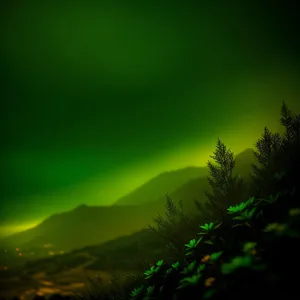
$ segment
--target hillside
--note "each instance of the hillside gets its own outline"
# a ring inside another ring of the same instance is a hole
[[[114,205],[138,205],[152,202],[161,201],[164,199],[166,194],[170,195],[174,201],[184,200],[185,201],[189,201],[192,199],[198,199],[203,198],[203,191],[208,188],[207,175],[208,177],[209,172],[207,167],[186,167],[188,168],[163,173],[153,178],[129,194],[120,198],[116,201]],[[252,149],[247,149],[236,155],[236,164],[234,173],[242,176],[247,180],[252,169],[251,165],[255,160]]]
[[[81,205],[73,210],[51,216],[34,228],[10,236],[2,239],[3,242],[12,246],[21,247],[25,250],[33,247],[42,246],[45,244],[53,244],[57,250],[62,250],[67,251],[79,247],[101,243],[109,239],[113,239],[123,235],[135,232],[137,229],[147,225],[151,220],[151,215],[147,216],[147,211],[144,211],[142,207],[136,206],[117,207],[91,206]]]
[[[205,174],[205,168],[187,168],[185,169],[161,174],[148,182],[132,193],[132,199],[129,194],[120,202],[124,203],[125,199],[129,202],[137,204],[138,195],[143,191],[145,192],[143,199],[145,201],[140,205],[114,205],[109,207],[99,206],[90,206],[82,205],[72,210],[51,216],[34,228],[13,235],[2,239],[1,244],[11,248],[19,247],[24,254],[33,250],[42,257],[48,255],[49,249],[44,247],[45,243],[51,245],[51,251],[67,251],[91,245],[100,244],[113,239],[136,232],[146,227],[153,222],[153,217],[165,211],[165,195],[168,191],[167,187],[154,201],[150,201],[151,197],[147,195],[145,191],[149,191],[150,195],[154,196],[155,187],[164,186],[165,182],[169,182],[169,187],[176,182],[183,181],[184,175],[190,178],[198,169],[200,174]],[[201,177],[188,180],[176,189],[168,193],[175,203],[183,199],[185,212],[194,210],[194,199],[201,201],[205,200],[204,192],[208,187],[206,175]],[[245,176],[250,172],[253,156],[251,148],[236,156],[236,172]],[[22,259],[27,259],[25,254]],[[147,204],[145,200],[149,200]]]
[[[179,203],[179,201],[183,201],[183,206],[185,211],[190,212],[195,211],[194,200],[201,201],[199,202],[206,201],[205,191],[210,190],[209,184],[208,183],[207,176],[203,177],[199,177],[191,180],[182,185],[169,195],[175,203]],[[250,179],[249,173],[253,170],[251,164],[255,162],[255,160],[252,149],[247,149],[236,156],[236,164],[235,169],[233,173],[241,175],[246,183],[249,183]],[[163,207],[162,203],[165,203],[165,195],[161,195],[152,205],[149,202],[149,206]],[[245,194],[249,193],[246,189]],[[208,170],[205,171],[208,173]]]
[[[162,173],[151,179],[144,184],[139,187],[132,192],[118,199],[113,205],[139,205],[154,201],[167,193],[170,194],[177,190],[181,186],[189,181],[199,177],[204,177],[208,175],[208,169],[205,167],[187,167],[187,168],[166,172]]]

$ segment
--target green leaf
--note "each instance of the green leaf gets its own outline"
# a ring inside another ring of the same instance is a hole
[[[205,225],[199,226],[199,227],[207,231],[211,231],[214,227],[214,223],[212,222],[208,223],[203,224]]]
[[[242,215],[232,218],[235,220],[240,220],[244,221],[246,220],[250,220],[252,219],[255,212],[257,208],[256,207],[252,208],[249,212],[249,210],[245,210],[245,211],[240,214]]]
[[[144,272],[145,275],[149,275],[155,272],[155,266],[152,266],[150,269]]]
[[[201,237],[197,240],[197,244],[198,246],[201,241],[202,241],[203,237]]]
[[[182,270],[181,273],[186,275],[187,274],[193,272],[193,271],[195,268],[196,264],[196,260],[195,260],[189,264],[188,267],[184,268],[183,272]]]
[[[172,266],[175,270],[176,269],[179,267],[180,264],[177,260],[177,262],[172,264]]]
[[[152,266],[150,269],[144,272],[144,275],[146,275],[146,279],[148,279],[152,277],[154,273],[157,273],[160,269],[160,267],[158,267]]]
[[[248,252],[252,250],[256,247],[257,243],[255,242],[248,242],[244,244],[243,250],[244,252]]]
[[[202,264],[201,263],[198,267],[196,272],[199,273],[200,273],[205,269],[206,265]]]
[[[221,269],[222,273],[226,275],[234,272],[236,269],[244,267],[249,267],[251,266],[253,261],[251,256],[237,256],[229,263],[224,263],[221,267]]]
[[[136,297],[140,295],[144,287],[142,284],[140,287],[136,288],[132,291],[130,295],[132,296],[130,297]]]
[[[155,264],[159,267],[161,267],[162,266],[164,261],[162,260],[160,260]]]
[[[249,218],[250,220],[252,218],[257,208],[255,207],[253,208],[249,211],[247,211],[247,215]]]
[[[207,231],[203,231],[203,232],[196,233],[199,235],[207,235],[209,233]]]
[[[218,260],[223,253],[223,251],[218,252],[212,253],[210,257],[211,261],[215,261]]]
[[[189,272],[192,272],[194,269],[196,265],[196,260],[195,260],[189,264],[188,267]]]
[[[208,223],[203,224],[205,225],[199,226],[202,230],[203,229],[207,231],[208,229],[208,225],[209,227]]]
[[[185,244],[186,249],[187,247],[188,253],[186,253],[186,255],[190,255],[191,254],[191,250],[196,249],[196,248],[201,241],[203,237],[199,238],[198,240],[194,239],[190,240],[191,241],[187,244]]]
[[[214,244],[211,240],[207,240],[205,241],[204,242],[204,243],[212,245],[214,245]]]
[[[250,197],[247,201],[246,199],[245,206],[248,207],[254,203],[255,198],[254,197]]]
[[[254,197],[252,197],[250,198],[244,202],[241,202],[241,203],[234,206],[230,206],[227,210],[228,213],[231,214],[241,212],[247,208],[254,203]]]
[[[185,244],[186,248],[191,249],[196,247],[196,239],[191,239],[193,240],[190,240],[188,244]]]
[[[183,278],[180,282],[180,286],[176,288],[179,289],[180,289],[184,287],[193,285],[197,285],[201,277],[201,274],[196,274],[198,275],[192,275],[194,276]]]

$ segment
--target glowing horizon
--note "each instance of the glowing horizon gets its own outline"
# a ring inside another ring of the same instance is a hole
[[[137,5],[132,1],[89,5],[89,0],[70,6],[63,2],[42,4],[29,0],[16,3],[7,2],[0,11],[2,37],[0,63],[3,68],[1,119],[1,184],[0,235],[26,228],[55,213],[69,210],[81,204],[94,205],[109,205],[159,173],[189,166],[205,166],[219,137],[235,154],[252,147],[266,125],[273,131],[279,131],[280,106],[283,100],[297,113],[300,108],[300,70],[299,49],[296,28],[292,27],[290,9],[274,6],[271,11],[266,5],[245,1],[229,5],[225,0],[216,11],[214,2],[186,1],[169,5],[161,0],[158,7],[148,0]]]

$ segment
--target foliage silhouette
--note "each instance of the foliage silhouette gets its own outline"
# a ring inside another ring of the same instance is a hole
[[[255,145],[256,149],[254,153],[257,160],[257,164],[252,164],[253,172],[251,175],[253,182],[259,189],[259,194],[262,198],[275,190],[282,189],[288,184],[288,177],[295,183],[299,180],[299,175],[292,170],[296,169],[300,164],[299,158],[300,146],[300,114],[296,115],[290,110],[284,102],[281,107],[281,114],[280,123],[285,129],[284,134],[272,133],[266,126],[262,135],[257,141]],[[290,175],[294,174],[292,176],[287,176],[289,172]]]
[[[165,203],[166,210],[165,214],[166,218],[163,218],[159,213],[154,219],[157,227],[149,225],[149,229],[153,232],[157,234],[164,240],[165,240],[169,255],[170,256],[165,259],[176,260],[184,259],[185,254],[185,250],[184,243],[187,238],[192,237],[197,227],[198,223],[193,216],[188,216],[183,210],[183,204],[180,200],[178,207],[174,202],[167,194],[166,196],[166,205]]]
[[[238,175],[233,175],[233,170],[235,166],[235,162],[234,153],[229,149],[225,145],[219,138],[216,145],[216,150],[214,151],[214,155],[210,156],[215,162],[215,164],[209,160],[207,163],[210,174],[208,181],[211,188],[212,192],[206,191],[205,194],[209,202],[211,209],[214,209],[219,212],[218,216],[222,217],[226,208],[228,205],[235,204],[241,201],[242,196],[244,192],[244,188],[243,179]]]

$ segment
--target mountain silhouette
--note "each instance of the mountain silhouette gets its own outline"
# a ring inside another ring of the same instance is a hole
[[[209,171],[208,167],[188,167],[186,168],[162,173],[146,182],[131,193],[120,198],[114,205],[139,205],[153,202],[157,203],[157,207],[159,207],[159,203],[161,203],[167,194],[176,202],[181,200],[186,204],[193,203],[192,199],[203,200],[205,190],[209,189],[207,178]],[[232,174],[241,175],[245,181],[249,181],[249,174],[252,169],[252,165],[255,161],[252,148],[248,148],[240,153],[235,157],[236,164]]]
[[[182,200],[185,211],[195,211],[194,200],[203,201],[207,201],[204,192],[209,188],[207,179],[208,171],[208,167],[188,167],[188,168],[162,173],[147,182],[131,193],[121,198],[112,206],[93,206],[81,205],[72,210],[53,215],[46,219],[34,228],[3,238],[0,242],[1,245],[8,245],[12,247],[20,247],[23,252],[32,251],[31,249],[42,249],[44,244],[49,244],[53,245],[53,251],[68,251],[92,245],[100,244],[119,237],[137,232],[153,223],[153,219],[157,214],[165,212],[165,195],[168,194],[177,203]],[[253,150],[247,149],[236,156],[236,164],[235,173],[242,175],[247,181],[251,170],[251,165],[254,161]],[[160,191],[156,192],[156,188]],[[44,254],[47,255],[46,250]]]
[[[148,181],[144,184],[139,187],[132,192],[118,199],[113,205],[140,205],[145,203],[152,202],[156,200],[167,193],[170,194],[172,193],[182,185],[191,180],[199,177],[203,177],[208,175],[208,169],[205,167],[188,167],[176,170],[162,173],[156,176]]]

